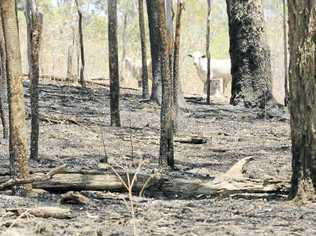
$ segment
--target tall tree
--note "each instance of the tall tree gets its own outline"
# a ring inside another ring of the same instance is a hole
[[[231,103],[234,105],[243,105],[247,107],[258,107],[263,108],[266,106],[266,102],[272,98],[272,77],[271,70],[270,53],[265,36],[265,29],[263,13],[262,0],[226,0],[229,20],[230,52],[232,67],[231,71],[232,75],[232,92]]]
[[[316,94],[316,4],[314,0],[288,0],[289,22],[289,31],[290,57],[290,69],[289,73],[290,89],[290,103],[291,125],[292,153],[293,157],[292,162],[292,187],[290,197],[296,197],[306,199],[310,199],[315,197],[316,176],[316,136],[315,132],[316,118],[316,102],[315,98]]]
[[[74,68],[74,50],[76,47],[77,40],[76,39],[76,32],[75,27],[73,23],[73,17],[72,18],[70,23],[71,25],[71,31],[72,39],[67,51],[67,80],[72,81],[76,80],[75,79]],[[71,4],[70,13],[71,11],[71,16],[73,16],[73,12],[74,11],[73,6],[73,4]],[[77,45],[77,49],[78,51],[78,47]],[[80,76],[80,71],[79,74]]]
[[[82,87],[84,88],[86,87],[85,76],[84,78],[85,68],[85,54],[84,50],[83,33],[83,25],[82,20],[83,16],[81,11],[80,8],[79,0],[75,0],[78,16],[78,27],[79,39],[80,57],[80,66],[79,81]]]
[[[287,0],[283,0],[283,35],[284,53],[284,86],[285,92],[284,105],[287,106],[288,104],[289,96],[288,77],[288,48],[287,29],[287,15],[286,6]]]
[[[24,14],[25,16],[26,21],[26,25],[27,29],[26,28],[27,42],[27,49],[28,67],[28,72],[29,78],[30,78],[32,71],[32,58],[31,60],[32,48],[31,42],[32,34],[32,16],[34,13],[34,4],[33,0],[25,0]]]
[[[142,64],[142,96],[145,100],[149,95],[148,86],[148,77],[147,58],[147,54],[146,37],[145,26],[144,17],[144,13],[143,0],[138,0],[139,22],[140,34],[141,44]]]
[[[9,144],[11,175],[15,176],[22,179],[29,177],[28,160],[27,152],[26,131],[25,129],[26,125],[25,119],[24,94],[22,80],[23,79],[22,72],[21,58],[19,37],[17,17],[16,6],[16,2],[13,0],[2,0],[0,3],[2,20],[6,50],[6,66],[8,85],[9,120],[10,136],[10,140]],[[32,189],[30,184],[20,186],[16,189],[18,194],[25,194]]]
[[[0,117],[2,125],[3,131],[3,138],[6,139],[8,138],[8,127],[7,116],[5,107],[6,95],[6,87],[7,89],[6,82],[7,84],[6,75],[6,66],[5,47],[2,23],[1,16],[0,18]]]
[[[184,0],[177,0],[176,18],[175,39],[174,44],[173,75],[173,93],[174,93],[173,97],[174,103],[175,117],[174,126],[174,130],[177,131],[179,120],[180,112],[180,108],[184,108],[185,106],[185,102],[182,90],[182,85],[179,74],[179,66],[180,56],[179,58],[180,50],[181,28],[181,20],[182,12],[184,9]]]
[[[152,69],[152,76],[153,80],[151,94],[151,100],[159,104],[161,104],[161,66],[160,47],[159,43],[160,41],[159,28],[159,24],[158,5],[158,1],[156,0],[146,0],[147,6],[148,21],[149,27],[150,45],[151,49]]]
[[[119,72],[121,76],[120,77],[121,82],[123,82],[125,79],[123,75],[123,73],[126,69],[125,61],[127,48],[127,42],[126,44],[127,38],[127,32],[128,20],[128,16],[129,16],[127,11],[125,12],[124,13],[123,19],[122,36],[121,41],[122,45],[122,49],[121,60],[122,64],[120,68],[121,70],[121,72]]]
[[[160,155],[159,160],[160,167],[164,168],[168,167],[174,168],[174,154],[173,137],[174,133],[173,124],[174,117],[173,102],[173,77],[170,64],[170,60],[173,54],[173,36],[171,31],[167,24],[166,12],[165,5],[165,0],[154,0],[158,2],[158,7],[157,9],[159,18],[159,24],[160,52],[161,58],[162,92],[161,119],[160,151]]]
[[[111,121],[111,126],[121,127],[120,116],[119,104],[120,90],[119,72],[118,55],[118,51],[117,28],[117,0],[108,0],[108,35],[109,61],[110,83],[110,99]]]
[[[28,45],[29,72],[29,76],[31,85],[30,87],[31,101],[31,131],[30,154],[30,158],[34,159],[38,159],[38,152],[39,130],[39,89],[38,87],[40,74],[39,65],[39,57],[41,38],[42,29],[43,23],[43,16],[37,9],[33,0],[26,0],[25,14],[27,21],[27,40],[29,40]]]
[[[207,6],[208,4],[207,13],[207,23],[206,44],[207,65],[207,86],[207,96],[206,103],[209,104],[210,104],[210,93],[211,75],[211,64],[210,45],[210,39],[211,41],[210,35],[211,31],[210,26],[211,28],[211,21],[210,23],[211,17],[211,0],[207,0]]]

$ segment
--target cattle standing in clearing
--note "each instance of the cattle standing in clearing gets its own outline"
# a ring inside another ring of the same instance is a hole
[[[211,82],[210,86],[211,92],[211,96],[216,97],[220,97],[229,98],[231,93],[231,61],[228,59],[218,60],[220,59],[211,59]],[[207,57],[199,52],[193,52],[195,53],[188,55],[193,58],[193,63],[197,71],[199,79],[201,80],[204,86],[204,93],[206,93],[207,85]]]

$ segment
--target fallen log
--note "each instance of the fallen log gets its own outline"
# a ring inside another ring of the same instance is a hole
[[[246,157],[235,164],[226,172],[216,177],[212,180],[204,181],[185,178],[180,173],[179,177],[173,175],[171,176],[167,174],[163,176],[140,174],[136,172],[137,176],[133,182],[133,191],[138,193],[148,188],[152,191],[157,191],[184,198],[202,195],[210,196],[211,195],[226,195],[250,193],[256,194],[271,193],[277,193],[284,194],[288,192],[290,185],[289,180],[267,179],[252,179],[244,176],[245,165],[255,157]],[[51,176],[47,174],[46,178],[41,177],[33,177],[29,180],[15,181],[11,180],[0,185],[0,190],[17,184],[26,183],[33,183],[33,187],[50,191],[58,192],[79,191],[103,191],[128,192],[127,186],[134,177],[134,173],[127,173],[120,171],[116,172],[108,170],[98,170],[76,171],[63,169],[56,172]],[[38,173],[34,175],[40,175]]]
[[[1,184],[0,185],[0,190],[4,190],[14,186],[26,184],[32,183],[38,181],[46,181],[50,179],[55,175],[58,173],[62,172],[65,168],[65,165],[61,165],[61,166],[55,168],[49,171],[47,174],[41,175],[32,176],[31,178],[25,179],[10,179],[7,181]]]
[[[11,212],[17,215],[17,216],[28,215],[26,214],[32,215],[36,217],[49,218],[64,219],[68,219],[73,218],[73,216],[70,209],[55,207],[38,207],[34,208],[12,208],[6,209],[7,212]]]
[[[207,181],[184,179],[181,175],[180,178],[175,177],[171,178],[166,177],[161,179],[160,191],[161,191],[168,195],[183,198],[189,198],[199,196],[222,196],[243,194],[250,193],[257,194],[274,193],[285,194],[289,191],[290,183],[288,180],[267,179],[252,179],[248,178],[243,175],[245,166],[248,162],[254,159],[253,157],[246,157],[235,164],[226,172],[216,177],[212,180]]]
[[[125,192],[127,191],[126,187],[130,180],[134,179],[135,173],[127,173],[122,171],[118,171],[115,173],[111,170],[73,170],[65,169],[64,165],[53,169],[46,174],[39,172],[48,169],[35,169],[35,173],[28,179],[10,179],[3,176],[5,180],[2,183],[0,178],[0,191],[8,189],[13,186],[30,183],[32,182],[33,188],[47,190],[45,191],[62,192],[87,190],[104,191],[120,191]],[[159,178],[149,175],[136,173],[135,181],[133,183],[133,191],[139,192],[143,190],[143,188],[147,188],[158,183],[159,182]]]
[[[72,124],[79,125],[80,127],[80,122],[78,121],[74,118],[66,117],[50,116],[46,116],[41,114],[39,120],[45,122],[55,124]]]
[[[185,137],[181,138],[177,138],[173,141],[176,142],[180,143],[193,144],[203,144],[207,143],[207,139],[203,137]]]
[[[43,181],[37,181],[33,183],[33,187],[55,192],[74,191],[88,190],[101,191],[127,191],[125,186],[128,182],[128,178],[133,180],[134,174],[128,174],[120,172],[119,175],[121,179],[114,173],[108,173],[104,172],[103,174],[91,174],[73,173],[55,174],[51,179]],[[160,179],[153,178],[149,175],[145,175],[137,174],[133,188],[133,192],[134,191],[140,192],[145,184],[149,187],[157,183]],[[147,179],[150,179],[149,183],[148,183]],[[129,175],[129,177],[126,176]]]

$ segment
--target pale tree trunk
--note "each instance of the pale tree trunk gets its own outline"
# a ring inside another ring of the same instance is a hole
[[[76,5],[77,9],[78,17],[78,27],[79,39],[80,57],[80,68],[79,77],[79,81],[82,87],[84,88],[86,87],[85,76],[84,77],[85,71],[85,55],[84,48],[83,35],[82,14],[78,0],[75,0]]]
[[[119,72],[118,55],[118,51],[117,28],[117,0],[108,0],[108,41],[109,55],[110,89],[110,102],[111,122],[111,126],[121,127],[120,116],[119,104],[120,90]]]
[[[0,17],[0,117],[2,125],[3,131],[3,138],[6,139],[8,138],[8,128],[7,113],[5,107],[5,102],[7,99],[7,94],[6,90],[7,86],[6,85],[7,81],[6,76],[6,64],[5,49],[5,45],[3,32],[1,16]]]
[[[165,3],[165,0],[154,0],[158,2],[158,7],[157,9],[159,17],[159,32],[161,41],[160,42],[161,67],[162,83],[162,94],[161,117],[161,126],[160,147],[160,151],[159,164],[161,168],[168,168],[166,167],[174,168],[174,154],[173,137],[174,133],[173,126],[174,115],[173,106],[173,77],[170,64],[170,60],[173,54],[173,36],[171,31],[170,33],[170,27],[167,26]]]
[[[296,197],[300,199],[307,200],[315,198],[316,174],[316,136],[315,132],[316,120],[316,102],[315,98],[316,94],[316,42],[316,5],[315,1],[305,0],[289,0],[288,4],[289,14],[289,25],[290,65],[289,77],[290,85],[290,103],[291,125],[292,153],[293,157],[292,162],[292,187],[290,197]]]
[[[210,104],[210,92],[211,74],[211,64],[210,45],[210,40],[211,40],[210,36],[210,32],[211,22],[210,23],[211,17],[211,0],[207,0],[207,6],[208,4],[207,13],[207,25],[206,42],[206,46],[207,64],[207,79],[206,77],[207,85],[207,94],[206,103],[209,104]]]
[[[72,41],[71,45],[69,45],[67,53],[67,80],[72,81],[76,80],[75,79],[74,70],[74,50],[76,42],[75,31],[74,27],[72,27]]]
[[[181,24],[181,20],[182,12],[184,9],[184,0],[177,0],[176,21],[175,38],[174,45],[173,74],[173,90],[174,94],[173,96],[175,113],[174,130],[177,131],[179,123],[180,117],[180,108],[184,108],[186,106],[184,96],[183,97],[182,85],[179,74],[179,63],[180,59],[179,54],[180,54]]]
[[[242,105],[246,107],[252,108],[254,107],[265,108],[268,101],[272,100],[272,80],[270,56],[270,52],[266,41],[264,20],[263,13],[262,0],[226,0],[227,4],[227,9],[229,20],[230,52],[232,67],[231,71],[232,75],[232,91],[231,104],[236,105]]]
[[[286,6],[287,0],[283,0],[283,35],[284,53],[284,86],[285,92],[284,105],[287,106],[288,104],[289,98],[289,94],[288,77],[288,49],[287,30],[287,19]]]
[[[148,21],[149,27],[150,45],[151,49],[152,69],[152,82],[151,101],[158,103],[160,106],[161,102],[161,92],[162,94],[161,88],[162,90],[161,83],[161,61],[159,47],[160,49],[159,41],[160,43],[159,28],[159,24],[158,5],[158,1],[156,0],[146,0],[147,6]]]
[[[73,45],[71,45],[68,47],[67,56],[67,79],[68,81],[72,81],[74,80],[73,69]]]
[[[142,64],[142,96],[144,99],[148,98],[149,94],[148,87],[148,77],[147,58],[147,54],[146,35],[145,29],[144,14],[143,0],[138,0],[139,12],[139,22],[140,34],[141,44]]]
[[[174,14],[173,9],[173,0],[165,0],[165,5],[166,23],[167,31],[169,32],[171,36],[170,41],[171,44],[174,45],[174,34],[173,17]],[[169,57],[169,63],[171,75],[173,81],[173,65],[174,67],[173,58],[174,60],[173,50]],[[172,84],[172,90],[173,88],[173,82]],[[173,101],[173,105],[174,107],[174,103]]]
[[[25,112],[24,99],[23,95],[24,95],[22,79],[23,79],[22,72],[21,58],[19,37],[17,17],[16,6],[16,2],[12,0],[2,0],[0,3],[1,9],[1,13],[6,49],[6,63],[8,86],[9,117],[10,137],[9,149],[10,155],[10,160],[11,174],[18,178],[29,178],[28,160],[27,151]],[[18,187],[16,193],[23,195],[30,191],[32,187],[29,183]]]
[[[125,73],[124,73],[126,69],[125,62],[127,46],[126,40],[127,42],[127,33],[128,15],[126,11],[124,14],[124,15],[122,35],[121,44],[122,42],[122,47],[121,62],[122,64],[120,68],[120,81],[123,82],[125,81],[124,74],[127,74]]]

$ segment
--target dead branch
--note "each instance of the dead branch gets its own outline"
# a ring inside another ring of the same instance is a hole
[[[65,219],[69,219],[73,217],[71,213],[71,210],[69,209],[54,207],[37,207],[35,208],[14,208],[6,209],[7,212],[12,212],[17,215],[19,216],[25,214],[27,211],[27,213],[36,217],[48,218]]]
[[[40,120],[46,122],[56,124],[71,124],[80,125],[80,122],[76,120],[73,118],[69,118],[53,116],[49,116],[49,117],[44,115],[40,115]]]
[[[27,184],[40,181],[46,181],[52,178],[52,177],[60,172],[64,171],[65,167],[65,165],[62,165],[53,169],[43,176],[34,176],[30,178],[26,179],[10,179],[4,183],[0,184],[0,190],[8,189],[8,188],[19,185]]]
[[[181,143],[192,144],[203,144],[207,143],[207,139],[203,137],[186,137],[182,138],[178,138],[173,141],[176,142]]]

